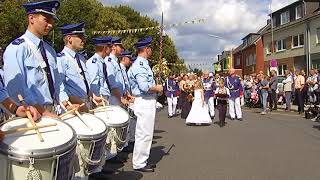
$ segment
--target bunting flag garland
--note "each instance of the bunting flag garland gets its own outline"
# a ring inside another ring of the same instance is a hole
[[[130,34],[143,32],[151,30],[159,30],[160,28],[160,26],[155,26],[151,27],[141,28],[134,29],[118,30],[100,31],[93,31],[93,35],[111,34]],[[205,21],[205,19],[197,19],[199,20],[195,20],[183,22],[178,23],[169,25],[165,25],[164,28],[166,29],[170,29],[170,28],[182,26],[188,24],[195,24],[204,23]]]

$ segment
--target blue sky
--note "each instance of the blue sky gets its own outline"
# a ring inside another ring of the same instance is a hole
[[[272,10],[276,10],[297,0],[210,0],[99,0],[105,5],[111,6],[123,4],[128,5],[138,11],[143,15],[147,15],[159,21],[161,16],[161,11],[164,11],[164,18],[165,24],[169,24],[187,21],[202,18],[206,19],[205,23],[194,25],[186,25],[178,28],[166,29],[166,32],[174,41],[180,57],[184,58],[186,62],[191,64],[195,63],[210,64],[216,59],[216,56],[224,50],[228,50],[236,47],[241,43],[241,39],[249,33],[257,31],[266,24],[271,5]],[[207,34],[214,34],[222,37],[223,39],[212,38]],[[210,65],[205,66],[201,66],[201,69],[205,69],[209,70],[213,67]]]

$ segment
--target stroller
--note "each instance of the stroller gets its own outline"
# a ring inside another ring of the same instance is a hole
[[[250,95],[249,103],[248,104],[249,108],[256,108],[260,107],[259,95],[256,91],[252,91]]]

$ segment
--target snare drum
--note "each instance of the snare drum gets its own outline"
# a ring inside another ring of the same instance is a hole
[[[108,133],[107,142],[108,147],[107,151],[109,150],[112,154],[122,150],[127,142],[128,135],[129,117],[129,113],[119,106],[106,106],[104,107],[100,107],[94,110],[94,115],[103,120],[106,124],[108,129]]]
[[[70,125],[75,131],[77,135],[77,150],[78,164],[76,164],[76,177],[84,177],[96,172],[99,172],[104,164],[104,151],[105,143],[107,135],[107,128],[104,122],[98,118],[91,114],[82,114],[82,118],[85,123],[85,125],[78,117],[73,115],[69,115],[64,118],[64,122]],[[89,127],[85,126],[86,123]]]
[[[70,180],[73,175],[73,164],[76,147],[76,135],[72,128],[68,125],[58,120],[49,118],[42,118],[36,125],[44,125],[57,123],[57,126],[48,127],[39,129],[44,140],[44,142],[40,141],[34,129],[26,132],[21,132],[5,136],[4,140],[0,145],[0,180],[23,180],[27,179],[56,180]],[[27,118],[17,118],[19,119],[5,123],[1,128],[2,131],[26,127],[33,127]]]

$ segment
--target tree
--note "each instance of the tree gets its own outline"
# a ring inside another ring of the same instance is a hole
[[[115,7],[105,6],[96,0],[60,0],[61,5],[58,11],[58,21],[56,21],[54,29],[45,39],[50,42],[57,52],[61,51],[64,45],[61,32],[60,32],[59,27],[65,24],[85,22],[86,34],[88,35],[86,49],[88,55],[91,56],[94,52],[94,46],[92,42],[92,37],[103,36],[101,35],[94,35],[92,31],[119,30],[133,28],[139,28],[159,26],[159,23],[147,16],[143,16],[138,12],[128,6],[113,6]],[[25,10],[21,7],[23,3],[27,2],[29,0],[2,0],[0,3],[0,27],[0,47],[4,48],[12,41],[23,34],[27,26],[26,15]],[[116,35],[123,38],[124,47],[127,49],[135,52],[134,45],[141,37],[152,36],[153,40],[152,44],[153,48],[153,52],[151,64],[152,66],[159,63],[159,44],[160,40],[159,29],[156,29],[148,31],[132,34],[128,34]],[[163,58],[167,59],[169,63],[180,63],[175,46],[170,37],[166,36],[163,42]],[[178,73],[184,70],[182,66],[173,66],[169,68],[175,73]]]

